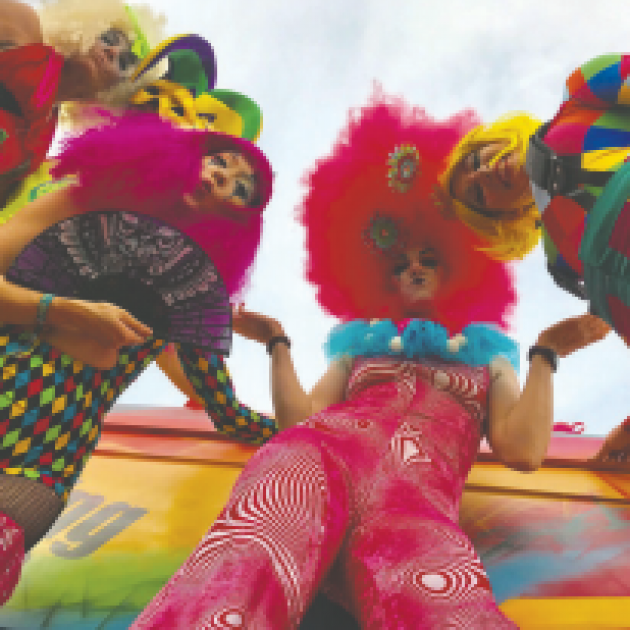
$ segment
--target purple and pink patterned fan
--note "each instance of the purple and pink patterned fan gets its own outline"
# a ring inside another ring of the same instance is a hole
[[[5,277],[12,282],[28,288],[65,297],[113,303],[127,310],[135,317],[152,328],[156,337],[217,353],[228,354],[231,346],[231,310],[228,293],[218,271],[205,252],[186,235],[158,219],[130,212],[100,211],[78,215],[53,225],[27,245],[14,262]]]

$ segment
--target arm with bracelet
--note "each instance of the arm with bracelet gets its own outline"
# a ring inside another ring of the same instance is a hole
[[[57,297],[43,299],[46,294],[19,286],[7,280],[4,275],[18,255],[29,242],[52,225],[77,214],[79,210],[73,198],[73,185],[51,192],[27,205],[18,215],[3,225],[0,234],[0,321],[7,326],[14,325],[24,332],[11,348],[4,346],[4,352],[28,352],[33,342],[32,334],[37,326],[38,312],[44,319],[38,333],[39,338],[49,342],[61,351],[97,368],[111,368],[116,364],[118,351],[123,347],[143,343],[152,333],[151,329],[140,322],[125,310],[109,303]]]
[[[3,347],[4,356],[13,354],[24,355],[32,351],[38,341],[46,341],[62,352],[96,368],[111,368],[116,364],[119,350],[123,347],[141,344],[151,335],[151,329],[137,320],[126,311],[112,304],[70,299],[42,293],[15,285],[0,275],[0,309],[2,321],[8,332],[15,332]]]
[[[37,309],[35,326],[33,331],[29,338],[29,341],[26,347],[18,349],[17,352],[22,354],[26,353],[30,353],[36,344],[39,336],[43,331],[47,318],[50,305],[55,296],[52,294],[42,294]]]
[[[487,434],[492,449],[505,464],[518,470],[531,471],[539,467],[545,457],[551,436],[553,425],[553,375],[558,368],[558,360],[606,336],[609,331],[608,325],[591,313],[564,320],[547,329],[540,334],[535,345],[530,348],[527,357],[530,362],[530,367],[522,393],[516,374],[508,362],[501,358],[494,359],[490,366],[492,382],[490,392]]]
[[[329,368],[309,393],[305,391],[297,375],[290,351],[291,343],[282,326],[277,320],[264,315],[246,310],[241,306],[233,311],[233,328],[236,333],[264,345],[270,357],[270,378],[272,398],[277,429],[282,430],[292,427],[329,406],[343,400],[352,362],[344,360],[333,361]]]

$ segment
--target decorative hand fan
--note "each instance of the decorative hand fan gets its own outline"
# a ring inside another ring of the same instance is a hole
[[[28,288],[70,298],[110,302],[127,310],[135,317],[152,328],[156,337],[197,347],[206,351],[228,354],[231,344],[231,310],[228,293],[218,271],[203,250],[187,236],[158,219],[134,213],[117,211],[103,211],[81,214],[53,225],[25,247],[5,275],[10,281]]]

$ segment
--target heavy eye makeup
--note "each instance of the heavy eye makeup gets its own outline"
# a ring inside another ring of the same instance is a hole
[[[477,171],[481,166],[481,162],[480,151],[476,149],[471,155],[472,166],[472,170]]]
[[[219,154],[213,154],[209,156],[211,162],[223,168],[227,168],[227,163],[225,159]]]
[[[248,204],[253,196],[254,185],[249,177],[237,176],[232,192],[230,196],[241,200],[244,204]],[[212,163],[224,169],[228,167],[228,163],[225,157],[220,154],[213,154],[209,156]]]
[[[433,256],[420,256],[419,261],[422,267],[429,269],[436,269],[439,264],[438,259]]]
[[[232,196],[236,197],[242,200],[245,204],[249,203],[252,195],[251,192],[251,188],[241,181],[237,181],[235,184],[234,189]]]
[[[410,262],[409,260],[405,255],[405,257],[400,259],[394,267],[391,273],[396,276],[399,276],[410,267]]]
[[[118,29],[112,29],[109,29],[100,35],[100,40],[105,44],[109,46],[113,46],[120,45],[124,41],[126,41],[126,38],[123,32]]]
[[[474,205],[481,208],[485,207],[485,200],[482,187],[478,182],[475,182],[469,189],[468,193]],[[480,149],[478,149],[469,154],[468,165],[470,172],[477,172],[481,167],[481,156]]]
[[[436,256],[432,252],[426,251],[420,251],[418,255],[418,262],[423,269],[434,270],[439,266],[439,262]],[[409,268],[412,262],[406,254],[405,256],[400,258],[400,259],[394,267],[392,271],[393,275],[399,276]]]
[[[125,45],[127,49],[121,52],[118,57],[118,64],[122,73],[132,69],[139,61],[138,56],[130,50],[131,45],[127,37],[124,32],[118,29],[113,28],[106,31],[100,35],[100,39],[106,46],[120,46]]]
[[[119,56],[119,66],[121,71],[125,72],[134,68],[138,64],[139,60],[138,55],[129,50],[122,52]]]

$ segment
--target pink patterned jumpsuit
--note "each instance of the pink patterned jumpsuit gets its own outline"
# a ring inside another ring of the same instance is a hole
[[[284,630],[296,628],[315,594],[320,588],[355,615],[364,629],[512,629],[517,627],[497,609],[485,571],[468,538],[458,527],[459,503],[466,477],[475,458],[486,414],[489,379],[488,368],[434,360],[410,361],[387,357],[355,360],[344,401],[317,414],[301,424],[282,433],[257,452],[238,479],[226,507],[190,557],[140,615],[131,628]]]

